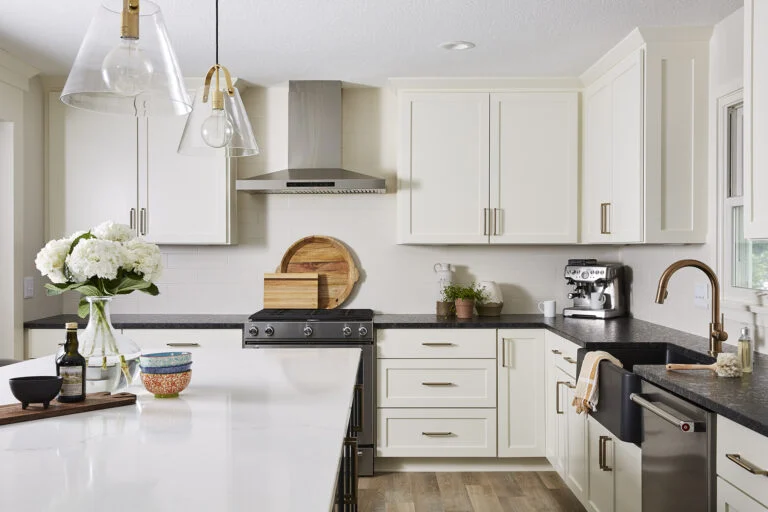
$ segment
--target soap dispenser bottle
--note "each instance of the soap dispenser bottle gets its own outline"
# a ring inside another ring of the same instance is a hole
[[[738,341],[738,356],[741,362],[743,373],[751,373],[753,370],[753,344],[749,334],[749,328],[744,326],[741,330],[741,334]]]

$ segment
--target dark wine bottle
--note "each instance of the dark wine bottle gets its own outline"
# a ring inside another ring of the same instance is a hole
[[[59,394],[58,401],[63,402],[77,402],[85,400],[86,388],[86,360],[78,351],[78,345],[77,330],[78,326],[76,322],[69,322],[65,324],[66,330],[66,341],[64,347],[64,353],[56,359],[57,374],[63,378],[62,386]]]

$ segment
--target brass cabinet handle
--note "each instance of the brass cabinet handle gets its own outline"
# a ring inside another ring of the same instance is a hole
[[[434,347],[450,346],[454,346],[454,344],[449,342],[423,342],[422,344],[423,346]]]
[[[169,342],[171,343],[166,343],[167,346],[172,347],[200,347],[200,344],[195,342]]]
[[[563,359],[567,362],[573,364],[577,364],[577,361],[572,358],[568,356],[564,356]]]
[[[564,414],[564,411],[560,409],[560,404],[561,400],[560,393],[560,386],[566,383],[565,381],[557,381],[556,384],[556,414]]]
[[[565,382],[564,385],[570,389],[575,389],[576,387],[577,386],[573,383],[569,382]]]
[[[451,436],[455,435],[451,432],[422,432],[423,437],[424,436],[435,437],[445,437]]]
[[[599,466],[602,471],[612,471],[611,467],[607,466],[607,448],[606,446],[608,441],[612,441],[612,438],[609,436],[599,436]]]
[[[752,474],[762,476],[768,476],[768,471],[762,469],[750,462],[740,456],[740,454],[726,454],[727,458],[739,466]]]
[[[610,211],[611,203],[601,203],[600,208],[601,208],[600,229],[601,234],[611,234],[610,221]]]
[[[483,208],[484,226],[484,233],[482,233],[486,236],[489,235],[490,215],[490,209],[488,208]]]
[[[455,384],[451,382],[422,382],[421,384],[424,386],[443,386],[441,387],[450,386],[454,386]]]
[[[142,236],[147,234],[147,209],[142,207],[139,211],[139,232]]]
[[[131,230],[135,230],[136,228],[136,208],[131,208],[129,212],[129,226]]]
[[[496,236],[500,235],[499,230],[499,225],[501,221],[501,216],[500,214],[501,210],[497,208],[494,208],[493,211],[494,211],[493,220],[493,235],[497,235]]]
[[[501,342],[502,352],[501,359],[502,357],[502,367],[506,367],[506,348],[505,350],[506,344],[506,339],[502,338]]]
[[[552,349],[551,352],[553,354],[557,355],[561,355],[562,353],[561,351],[556,349]]]

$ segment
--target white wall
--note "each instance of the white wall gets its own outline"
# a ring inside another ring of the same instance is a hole
[[[620,257],[625,264],[631,267],[633,276],[631,306],[635,317],[706,337],[711,315],[710,311],[696,307],[693,302],[694,286],[699,283],[708,284],[707,278],[697,269],[684,269],[675,274],[670,281],[668,298],[664,305],[654,304],[655,290],[661,273],[670,264],[678,259],[689,258],[700,259],[715,269],[717,264],[717,158],[716,103],[718,98],[743,86],[743,42],[744,34],[743,21],[744,13],[741,8],[716,26],[710,44],[710,117],[708,195],[708,232],[706,244],[685,246],[642,246],[621,248]],[[726,321],[726,329],[731,332],[731,342],[737,339],[740,325]],[[719,276],[723,276],[723,269],[717,269]],[[768,351],[768,346],[761,349]]]
[[[356,256],[362,274],[357,289],[344,307],[372,308],[382,312],[433,313],[435,308],[436,277],[432,269],[434,262],[449,262],[459,267],[458,278],[467,283],[473,279],[494,280],[500,283],[505,297],[505,313],[535,313],[537,301],[556,297],[561,306],[565,304],[567,289],[562,274],[567,258],[576,257],[617,258],[615,248],[562,247],[516,247],[400,246],[395,243],[396,231],[395,177],[396,169],[396,98],[391,90],[364,88],[343,89],[343,167],[386,177],[390,193],[383,195],[260,195],[238,194],[240,245],[232,247],[162,247],[166,269],[160,284],[161,296],[151,297],[136,293],[113,301],[113,312],[130,313],[252,313],[262,307],[262,273],[274,271],[284,252],[294,241],[311,234],[329,235],[342,240]],[[286,135],[285,88],[264,89],[250,87],[243,96],[263,155],[239,161],[239,173],[243,177],[286,167]],[[67,311],[74,311],[74,297],[67,300]]]

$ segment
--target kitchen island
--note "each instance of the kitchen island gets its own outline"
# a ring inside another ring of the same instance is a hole
[[[357,348],[317,349],[296,349],[195,351],[191,384],[177,399],[156,399],[138,384],[127,390],[138,395],[137,405],[10,425],[0,426],[0,510],[13,512],[132,510],[239,511],[331,511],[343,441],[346,434],[360,354]],[[0,404],[17,403],[8,386],[8,377],[56,374],[52,356],[0,368]]]

